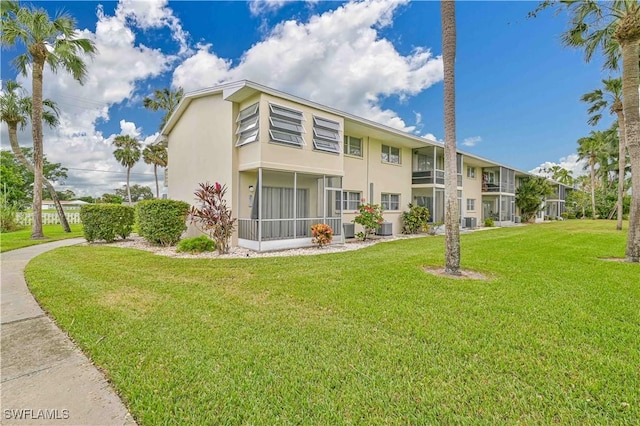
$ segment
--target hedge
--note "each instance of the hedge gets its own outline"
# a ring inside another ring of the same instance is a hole
[[[114,204],[93,204],[82,206],[80,212],[80,218],[83,224],[83,231],[85,239],[90,242],[98,240],[103,240],[107,242],[113,242],[118,236],[124,239],[128,237],[132,232],[134,221],[134,208],[130,206]]]
[[[158,199],[154,200],[144,200],[137,203],[136,210],[138,229],[138,233],[149,242],[153,244],[165,246],[173,245],[180,240],[182,233],[187,229],[186,220],[189,208],[189,204],[182,201],[163,199]]]

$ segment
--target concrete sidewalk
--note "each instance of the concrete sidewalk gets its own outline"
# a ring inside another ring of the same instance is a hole
[[[1,254],[1,345],[0,424],[39,425],[135,425],[134,421],[103,375],[41,309],[27,288],[24,276],[24,268],[33,257],[56,248],[81,243],[85,239],[77,238],[48,243],[7,252]]]

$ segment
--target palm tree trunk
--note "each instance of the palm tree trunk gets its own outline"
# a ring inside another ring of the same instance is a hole
[[[455,72],[456,38],[455,5],[454,0],[441,0],[442,43],[443,47],[444,81],[445,156],[445,273],[453,275],[460,275],[460,246],[458,203],[457,194],[457,166],[456,143],[455,98]]]
[[[623,216],[624,187],[626,167],[626,139],[625,134],[626,132],[624,115],[622,111],[618,111],[617,116],[619,132],[619,156],[618,187],[617,210],[617,219],[616,230],[622,230]]]
[[[132,205],[130,187],[130,173],[131,167],[128,167],[127,170],[127,179],[126,184],[127,188],[128,204],[131,205]]]
[[[638,90],[639,70],[638,58],[639,42],[634,42],[622,44],[623,71],[622,76],[623,105],[625,121],[625,131],[626,145],[629,153],[631,166],[632,194],[626,253],[627,260],[631,262],[640,262],[640,96]]]
[[[158,165],[154,164],[154,172],[156,188],[156,198],[159,199],[159,186],[157,172],[157,166]]]
[[[595,171],[595,163],[594,159],[590,159],[590,167],[591,189],[591,199],[592,215],[592,219],[596,219],[595,197],[595,184],[596,180]]]
[[[34,167],[24,155],[18,143],[17,134],[17,122],[8,123],[10,144],[15,156],[18,160],[29,172],[34,173]],[[54,202],[59,219],[65,233],[70,233],[71,231],[67,219],[56,192],[52,184],[43,176],[43,182],[49,191],[51,197]]]
[[[42,198],[43,176],[43,133],[42,128],[43,100],[42,96],[43,86],[43,71],[45,56],[36,55],[34,54],[32,82],[32,120],[33,154],[34,176],[33,199],[33,225],[31,239],[40,239],[44,238],[42,223]],[[46,49],[43,44],[42,49],[45,49],[46,56]]]

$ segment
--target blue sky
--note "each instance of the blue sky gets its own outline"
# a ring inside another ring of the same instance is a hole
[[[117,2],[70,1],[32,3],[54,13],[62,9],[77,19],[77,28],[98,45],[98,55],[89,64],[89,79],[82,87],[63,74],[45,74],[45,96],[57,102],[62,110],[61,127],[46,131],[45,150],[49,158],[69,168],[69,179],[61,189],[72,189],[78,194],[100,195],[124,184],[124,169],[113,160],[111,141],[119,134],[132,134],[147,144],[155,139],[161,115],[144,109],[141,100],[155,89],[182,86],[188,91],[228,81],[245,78],[416,134],[443,139],[441,44],[439,2],[370,1],[361,3],[276,1],[247,2],[130,0]],[[599,58],[586,65],[581,52],[561,46],[560,35],[567,27],[567,16],[548,11],[531,20],[526,14],[537,6],[537,2],[501,2],[457,1],[457,136],[460,149],[527,171],[546,163],[561,164],[579,173],[582,167],[575,159],[576,140],[588,134],[586,106],[578,101],[581,95],[600,86],[600,80],[610,74],[602,72]],[[28,90],[31,78],[18,77],[10,61],[21,49],[2,49],[2,80],[18,78]],[[152,168],[143,164],[137,165],[131,182],[152,186]],[[30,133],[21,134],[22,144],[30,145]],[[599,127],[604,128],[612,122],[608,116]],[[7,130],[2,126],[3,149]]]

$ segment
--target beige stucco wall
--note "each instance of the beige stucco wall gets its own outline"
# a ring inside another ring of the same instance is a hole
[[[477,218],[477,224],[480,225],[482,216],[482,167],[478,164],[472,161],[468,161],[466,157],[463,157],[463,199],[462,201],[463,217],[473,217]],[[466,209],[467,205],[467,199],[475,199],[475,210],[469,211]],[[472,179],[467,177],[467,167],[475,167],[475,178]]]
[[[400,234],[402,229],[401,216],[402,211],[407,210],[408,203],[412,202],[411,181],[411,156],[412,150],[406,147],[402,147],[396,144],[368,137],[367,135],[347,133],[348,135],[363,139],[363,157],[344,156],[344,168],[343,191],[359,191],[367,203],[381,204],[381,193],[400,194],[400,211],[384,211],[383,216],[385,221],[393,223],[392,228],[394,234]],[[382,144],[400,148],[401,164],[397,165],[382,162],[381,153]],[[343,223],[349,223],[356,217],[354,213],[348,211],[343,214]],[[373,183],[373,199],[370,198],[370,183]],[[359,225],[356,225],[356,233],[362,231]]]
[[[194,204],[194,194],[200,182],[205,182],[227,184],[227,199],[233,210],[237,211],[237,197],[233,196],[237,183],[237,173],[233,173],[236,160],[233,146],[235,139],[233,132],[234,114],[233,104],[222,99],[221,94],[193,99],[168,136],[169,178],[168,197]],[[196,235],[199,233],[191,226],[187,235]],[[233,245],[237,241],[234,235]]]
[[[341,129],[345,128],[342,117],[324,112],[280,98],[265,94],[259,94],[244,102],[239,106],[240,110],[258,101],[260,102],[260,130],[259,143],[251,143],[238,148],[238,170],[248,170],[260,167],[268,169],[294,171],[309,173],[341,176],[343,172],[343,160],[342,153],[338,154],[315,150],[313,143],[313,115],[338,122]],[[305,144],[302,148],[271,142],[269,132],[269,102],[303,112],[304,119],[303,124],[305,131],[303,137]],[[235,116],[233,121],[235,129]],[[340,141],[343,134],[341,130]]]

